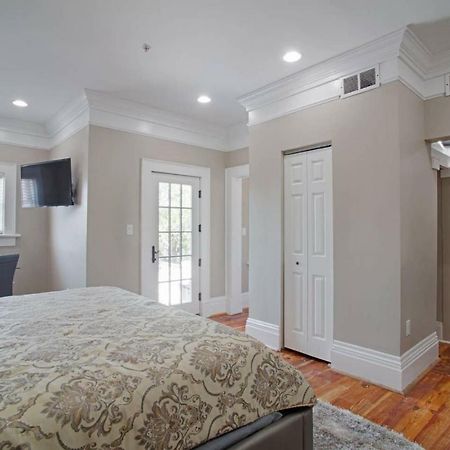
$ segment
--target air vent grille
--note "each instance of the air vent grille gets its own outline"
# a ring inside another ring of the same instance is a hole
[[[379,86],[379,76],[378,67],[374,67],[355,74],[349,76],[342,79],[341,99],[342,98],[349,96],[369,90],[375,88]]]

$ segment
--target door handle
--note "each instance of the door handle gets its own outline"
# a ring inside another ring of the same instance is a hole
[[[157,259],[156,260],[156,255],[160,252],[156,250],[154,244],[152,247],[152,263],[155,263]]]

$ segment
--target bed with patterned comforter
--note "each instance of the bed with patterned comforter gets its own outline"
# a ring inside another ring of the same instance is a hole
[[[315,398],[312,390],[299,372],[281,360],[276,354],[254,339],[215,322],[178,310],[162,306],[146,298],[120,289],[102,287],[2,298],[0,305],[0,449],[146,449],[189,449],[220,435],[248,424],[272,412],[314,404]]]

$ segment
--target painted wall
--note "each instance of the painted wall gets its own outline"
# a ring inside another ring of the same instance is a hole
[[[438,97],[425,101],[425,130],[427,139],[450,138],[450,97]]]
[[[283,162],[282,151],[329,140],[333,141],[334,237],[334,245],[335,339],[389,353],[400,355],[400,267],[400,160],[398,140],[399,114],[399,83],[392,83],[375,90],[340,101],[334,101],[314,107],[265,123],[250,127],[250,165],[251,169],[250,210],[251,235],[250,242],[250,316],[280,326],[282,318],[283,222]]]
[[[140,135],[91,126],[90,130],[89,167],[88,238],[87,271],[87,285],[114,285],[136,292],[140,291],[140,176],[142,158],[156,159],[210,167],[211,175],[211,296],[222,296],[225,292],[225,252],[224,185],[225,153]],[[134,236],[126,236],[126,224],[134,224]]]
[[[227,168],[242,165],[248,164],[249,160],[249,149],[247,148],[243,148],[241,149],[240,149],[228,152],[225,153],[225,167]]]
[[[88,176],[89,127],[86,127],[51,150],[51,159],[71,158],[73,183],[76,194],[75,206],[66,207],[57,207],[49,208],[50,215],[49,228],[50,268],[50,283],[51,289],[56,290],[86,286],[86,265],[87,223]]]
[[[48,228],[48,209],[42,208],[23,209],[21,205],[20,174],[18,167],[17,182],[17,204],[16,223],[17,233],[22,235],[16,241],[16,247],[0,247],[0,254],[20,253],[19,265],[20,269],[16,270],[14,290],[14,294],[23,294],[47,291],[49,287],[48,271],[49,263]],[[18,165],[48,160],[50,153],[45,150],[39,150],[16,146],[0,144],[0,161],[14,163]]]
[[[424,140],[425,132],[425,103],[403,84],[399,84],[399,134],[400,156],[400,189],[401,237],[401,352],[404,352],[436,330],[437,266],[437,232],[438,228],[437,173],[431,166],[429,150]],[[411,320],[411,336],[405,336],[405,320]]]

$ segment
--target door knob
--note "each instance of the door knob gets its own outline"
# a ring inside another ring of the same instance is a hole
[[[160,252],[156,250],[154,244],[152,247],[152,263],[155,263],[156,261],[156,255]]]

